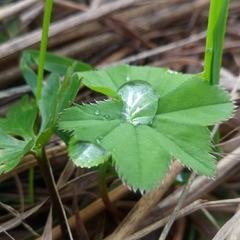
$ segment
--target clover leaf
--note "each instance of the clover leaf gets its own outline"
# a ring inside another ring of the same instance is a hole
[[[212,178],[217,170],[212,154],[210,133],[207,126],[224,120],[230,117],[233,111],[233,106],[229,94],[218,86],[212,86],[198,77],[194,75],[176,73],[167,69],[148,67],[134,67],[122,65],[103,70],[78,73],[84,84],[94,90],[107,95],[113,99],[94,104],[84,105],[77,105],[64,111],[60,119],[59,125],[60,129],[73,131],[72,139],[70,140],[69,155],[78,166],[91,167],[102,163],[111,157],[122,180],[135,189],[150,190],[159,185],[168,169],[173,157],[177,158],[181,162],[198,173]]]

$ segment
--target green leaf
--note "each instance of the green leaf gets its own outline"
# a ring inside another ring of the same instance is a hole
[[[76,97],[77,93],[78,93],[81,83],[81,82],[77,76],[78,75],[73,75],[69,80],[68,86],[63,88],[63,84],[62,86],[59,93],[58,97],[59,101],[59,103],[57,111],[58,113],[62,112],[65,108],[67,108],[72,105],[73,102]]]
[[[69,154],[78,165],[86,166],[89,160],[89,167],[104,162],[111,155],[121,179],[134,189],[150,190],[157,186],[164,177],[173,156],[189,168],[208,177],[213,177],[217,169],[211,151],[211,144],[210,133],[207,126],[224,120],[230,117],[233,111],[233,105],[227,92],[217,86],[212,86],[197,76],[181,74],[165,69],[146,67],[132,67],[124,65],[99,71],[78,73],[88,87],[105,94],[109,94],[114,100],[102,102],[96,104],[79,106],[77,105],[63,112],[59,124],[60,129],[67,131],[73,131],[71,141],[74,147],[69,147]],[[93,156],[84,160],[81,143],[88,143],[93,148],[97,146],[107,155]]]
[[[172,156],[173,156],[179,160],[185,165],[200,174],[210,177],[212,177],[217,170],[214,159],[212,155],[210,155],[211,151],[211,144],[210,133],[209,129],[203,126],[196,125],[185,123],[187,124],[181,123],[180,124],[176,121],[172,121],[161,119],[161,121],[154,121],[152,128],[154,134],[158,142],[164,142],[163,148],[170,152]]]
[[[65,75],[69,67],[69,66],[73,65],[74,62],[77,62],[75,70],[78,71],[85,71],[94,70],[94,68],[87,64],[83,62],[74,60],[74,59],[69,58],[61,56],[51,53],[47,52],[45,62],[44,69],[52,73],[56,73],[61,75]],[[33,64],[37,64],[38,66],[39,60],[39,51],[35,50],[25,50],[22,58],[24,59],[29,57],[30,55],[32,65]]]
[[[21,99],[20,103],[10,108],[7,113],[6,118],[1,118],[0,121],[0,173],[7,172],[11,170],[18,164],[20,160],[24,155],[30,151],[34,144],[35,135],[33,130],[35,121],[37,116],[37,108],[35,102],[33,101],[28,102],[28,98],[29,97],[25,96]],[[20,140],[14,137],[13,136],[23,139],[24,140]]]
[[[135,126],[129,123],[122,123],[108,135],[102,139],[101,145],[108,150],[112,152],[112,159],[114,160],[116,168],[122,180],[135,189],[150,190],[158,186],[166,173],[171,162],[171,155],[168,150],[163,148],[165,142],[159,142],[158,140],[152,132],[150,127],[146,125],[139,125]]]
[[[96,135],[96,133],[102,133],[103,135],[107,134],[106,130],[109,131],[117,126],[122,122],[121,117],[122,102],[117,100],[113,101],[106,101],[97,103],[99,104],[85,105],[81,105],[83,106],[76,105],[64,111],[60,118],[59,125],[58,125],[60,129],[69,130],[78,130],[73,134],[75,135],[80,132],[82,142],[83,141],[88,141],[96,143],[101,139],[101,135]],[[88,130],[91,129],[91,131]]]
[[[122,102],[118,101],[105,101],[98,104],[88,105],[79,106],[77,105],[64,111],[61,116],[61,120],[59,124],[60,129],[69,130],[77,129],[74,134],[69,144],[69,154],[74,163],[78,166],[87,167],[91,167],[96,166],[108,160],[111,154],[107,150],[103,148],[99,145],[103,138],[110,130],[115,128],[120,124],[121,120],[120,121],[121,116]]]
[[[153,186],[157,186],[166,171],[171,160],[171,155],[166,152],[160,145],[158,148],[158,143],[148,135],[148,131],[145,125],[139,125],[136,127],[129,123],[123,122],[121,118],[121,111],[123,105],[121,101],[107,101],[92,105],[77,106],[67,109],[63,114],[59,123],[59,127],[66,130],[72,129],[76,129],[70,142],[69,150],[69,154],[74,163],[84,167],[88,166],[90,167],[95,166],[107,160],[112,152],[112,157],[116,163],[116,167],[122,177],[122,179],[135,188],[150,190]],[[152,170],[153,172],[152,166],[158,166],[150,178],[146,177]],[[90,152],[92,158],[92,162],[89,157],[86,161],[85,155]],[[158,149],[151,154],[147,151],[154,148]],[[145,164],[146,156],[148,160],[148,165]],[[85,152],[83,150],[85,147],[89,150]],[[163,155],[167,158],[160,160]],[[88,143],[90,147],[86,147]]]
[[[31,55],[26,53],[24,53],[20,61],[20,66],[21,72],[26,82],[29,86],[32,92],[36,95],[37,81],[37,74],[33,71],[32,66],[33,65],[32,62]]]
[[[100,146],[92,143],[90,142],[86,142],[80,141],[74,137],[70,140],[69,147],[70,156],[74,163],[78,166],[85,167],[89,167],[87,168],[93,167],[105,162],[106,161],[110,158],[111,155],[112,154]]]
[[[32,139],[35,135],[33,129],[37,114],[37,108],[34,101],[32,101],[28,102],[28,96],[24,96],[21,100],[19,104],[12,106],[8,111],[6,115],[6,118],[1,118],[0,121],[0,128],[5,132],[9,134],[23,138],[24,140],[28,140]]]
[[[211,125],[224,120],[228,118],[232,115],[233,109],[233,104],[228,93],[218,86],[216,85],[210,87],[209,83],[196,76],[188,79],[170,92],[162,97],[159,102],[158,110],[156,115],[155,120],[166,119],[180,123],[184,123],[206,125]]]
[[[14,168],[19,162],[22,157],[27,153],[29,152],[32,147],[34,143],[34,140],[22,141],[15,138],[7,134],[1,129],[0,130],[0,156],[1,154],[0,163],[0,174],[4,172],[8,172]]]
[[[48,79],[45,85],[43,86],[42,91],[41,98],[39,102],[39,107],[42,119],[41,127],[39,133],[37,143],[43,145],[46,143],[54,131],[57,121],[58,116],[63,110],[71,105],[77,93],[80,86],[81,82],[78,78],[73,76],[70,81],[68,87],[64,87],[62,90],[62,86],[60,82],[60,78],[58,74],[51,74]]]
[[[126,65],[122,65],[102,70],[82,72],[78,73],[78,77],[83,78],[82,82],[88,87],[93,90],[104,94],[114,98],[119,98],[119,95],[117,93],[118,89],[125,83],[135,80],[141,80],[149,82],[155,90],[159,92],[160,96],[167,93],[176,87],[187,79],[193,76],[189,74],[183,74],[175,72],[165,68],[159,68],[140,66],[138,67]]]
[[[58,94],[60,90],[61,85],[60,83],[60,79],[59,75],[55,74],[51,74],[47,80],[46,84],[43,87],[40,101],[39,102],[39,107],[42,118],[41,126],[40,131],[41,133],[45,131],[50,128],[51,129],[55,124],[55,120],[57,116],[56,114],[56,110],[58,103],[59,99],[58,98]]]
[[[44,69],[49,72],[62,75],[66,75],[68,71],[69,67],[73,66],[74,64],[74,71],[85,71],[94,70],[94,68],[89,65],[84,63],[80,61],[76,61],[76,60],[60,56],[50,53],[46,53],[46,57],[45,62]],[[30,87],[33,93],[36,94],[37,82],[37,75],[32,68],[35,66],[39,64],[39,54],[40,52],[36,50],[25,50],[21,58],[20,65],[21,71],[23,75],[25,80]]]

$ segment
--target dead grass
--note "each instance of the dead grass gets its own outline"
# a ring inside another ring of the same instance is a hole
[[[83,61],[100,68],[121,63],[129,63],[135,65],[150,65],[162,67],[169,67],[174,70],[187,73],[196,73],[202,71],[209,0],[161,0],[157,1],[125,0],[93,0],[77,1],[55,0],[52,24],[49,35],[49,51]],[[178,200],[183,186],[173,184],[174,179],[183,168],[178,162],[174,162],[170,172],[159,188],[142,196],[132,193],[115,178],[111,177],[107,181],[111,190],[109,194],[111,200],[124,215],[124,219],[120,219],[108,213],[98,194],[97,173],[84,169],[76,169],[68,159],[65,145],[54,136],[48,144],[47,149],[65,208],[75,239],[82,239],[84,229],[80,226],[83,220],[90,238],[96,240],[105,239],[109,240],[158,239],[161,231]],[[195,239],[218,239],[240,239],[239,226],[240,163],[239,113],[238,109],[232,119],[221,125],[223,155],[218,162],[219,171],[214,180],[199,176],[194,181],[168,239],[176,240]],[[24,157],[15,170],[0,176],[0,239],[61,239],[61,232],[54,214],[48,217],[51,207],[51,202],[36,161],[32,156],[28,155]],[[18,63],[22,50],[31,48],[38,49],[41,33],[41,26],[44,1],[34,0],[23,0],[0,7],[1,35],[5,40],[0,45],[0,116],[4,115],[9,106],[17,102],[22,95],[29,92],[22,79]],[[236,0],[231,1],[221,76],[221,85],[231,92],[233,100],[239,103],[240,31],[240,2]],[[30,168],[34,168],[35,200],[33,204],[28,202],[28,173]],[[78,94],[77,101],[91,100],[98,97],[88,90],[83,90]],[[222,225],[232,218],[226,227]],[[221,229],[220,236],[215,234]]]

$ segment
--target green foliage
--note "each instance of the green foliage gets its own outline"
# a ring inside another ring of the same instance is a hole
[[[34,144],[35,135],[33,130],[36,117],[37,113],[37,109],[34,101],[28,102],[28,96],[24,96],[18,105],[13,106],[8,110],[7,115],[5,119],[0,119],[0,156],[1,154],[0,163],[0,173],[9,171],[13,169],[19,162],[22,157],[31,150]]]
[[[185,74],[181,74],[164,69],[148,67],[132,67],[125,65],[115,67],[99,71],[78,73],[84,84],[94,90],[110,96],[112,100],[105,101],[94,104],[81,106],[77,105],[64,111],[60,119],[59,126],[62,130],[74,131],[73,136],[70,141],[69,153],[78,166],[91,167],[102,163],[110,158],[110,153],[120,176],[127,184],[136,189],[149,190],[157,186],[164,176],[173,157],[179,159],[182,163],[200,174],[212,177],[216,171],[215,161],[211,155],[211,145],[210,132],[206,126],[222,121],[231,116],[233,109],[233,105],[227,92],[217,86],[212,86],[197,76]]]
[[[186,79],[186,81],[170,92],[162,97],[160,101],[156,118],[160,119],[164,119],[188,124],[211,125],[228,118],[231,116],[233,106],[229,96],[226,91],[225,91],[218,86],[209,86],[208,82],[203,80],[196,76],[192,76],[191,78]]]
[[[44,64],[44,69],[49,72],[58,74],[62,76],[66,75],[69,68],[70,67],[74,65],[74,70],[77,71],[85,71],[94,70],[94,68],[89,65],[79,61],[76,61],[72,59],[60,56],[47,52]],[[39,63],[39,51],[35,50],[25,50],[21,58],[20,65],[21,71],[25,79],[25,80],[30,87],[34,94],[36,94],[37,82],[37,74],[33,71],[32,67],[38,65]]]
[[[69,107],[72,103],[79,89],[81,82],[77,76],[73,76],[74,71],[80,71],[94,69],[88,65],[84,63],[50,53],[46,53],[46,58],[44,64],[44,68],[48,71],[52,72],[47,79],[45,84],[43,85],[41,93],[41,98],[38,103],[38,105],[42,119],[40,129],[37,138],[37,145],[43,146],[48,140],[54,131],[66,141],[67,141],[69,136],[60,131],[55,129],[56,124],[59,113],[65,108]],[[38,81],[36,73],[33,71],[32,67],[38,63],[39,55],[40,55],[39,51],[31,50],[26,50],[23,54],[20,64],[21,69],[24,77],[34,94],[36,94],[37,84]],[[65,76],[63,82],[61,83],[60,79],[60,75]]]
[[[43,86],[42,91],[42,97],[39,102],[39,109],[41,114],[42,120],[40,130],[38,135],[37,144],[44,145],[48,140],[51,136],[55,130],[57,119],[60,112],[64,109],[70,106],[75,98],[81,83],[80,79],[73,77],[70,82],[67,88],[66,88],[61,85],[59,75],[53,74],[48,77],[47,84]]]
[[[7,172],[13,169],[18,164],[20,160],[25,154],[29,152],[33,145],[34,141],[32,140],[25,141],[19,140],[7,134],[3,131],[0,128],[0,152],[1,156],[0,163],[0,174],[4,172]]]
[[[76,165],[76,166],[85,167],[91,167],[96,166],[108,160],[111,154],[106,150],[100,146],[89,142],[81,141],[83,142],[76,141],[75,135],[70,142],[69,144],[69,148],[70,156],[73,161]]]
[[[8,111],[5,119],[0,119],[0,128],[7,133],[12,135],[17,136],[26,140],[32,139],[35,135],[33,131],[34,123],[36,118],[37,112],[37,108],[34,100],[28,102],[28,97],[24,96],[21,100],[19,104],[12,106]]]
[[[220,122],[230,117],[233,111],[233,105],[227,92],[217,86],[219,80],[219,76],[229,0],[212,0],[211,5],[206,48],[204,74],[201,75],[206,81],[196,75],[182,74],[161,68],[120,66],[98,71],[87,64],[46,52],[48,35],[52,6],[52,1],[48,1],[44,22],[43,38],[40,52],[29,50],[23,53],[20,66],[24,77],[36,97],[36,101],[28,101],[27,97],[23,98],[19,104],[10,108],[5,119],[0,119],[0,173],[9,171],[15,167],[23,156],[29,151],[42,153],[43,147],[54,132],[58,134],[68,145],[70,156],[77,166],[93,167],[112,159],[120,176],[127,184],[135,189],[148,190],[153,189],[164,177],[174,156],[176,158],[189,168],[208,177],[212,177],[216,171],[215,161],[211,155],[211,144],[210,133],[207,126]],[[78,105],[63,111],[71,105],[79,89],[81,81],[89,88],[110,97],[112,99],[94,104],[84,105]],[[44,70],[51,72],[46,80],[46,84],[42,84]],[[38,76],[32,68],[38,65]],[[62,112],[58,129],[55,127]],[[60,81],[60,76],[65,76],[63,82]],[[74,71],[78,71],[77,75],[73,75]]]
[[[37,153],[40,148],[45,144],[54,132],[57,122],[59,114],[64,109],[70,106],[75,98],[81,83],[80,79],[76,75],[72,76],[76,63],[74,66],[68,68],[64,81],[61,83],[59,74],[54,73],[49,75],[42,89],[41,98],[37,107],[35,100],[29,102],[27,96],[23,97],[20,103],[10,108],[7,113],[6,118],[0,119],[0,152],[1,156],[0,163],[0,173],[12,170],[19,162],[24,155],[31,151]],[[29,67],[31,55],[24,55],[25,57],[22,61],[23,70],[28,82],[32,84],[32,90],[35,92],[37,77],[33,70]],[[35,122],[37,122],[38,112],[41,117],[41,122],[39,127]],[[57,133],[62,135],[63,139],[67,136],[58,131]]]
[[[30,88],[32,92],[36,95],[37,81],[37,76],[35,72],[33,71],[32,66],[33,65],[31,55],[26,52],[24,52],[22,57],[20,61],[20,66],[21,72],[26,82]]]
[[[204,71],[204,77],[209,81],[211,85],[218,84],[219,82],[219,75],[221,66],[222,58],[222,51],[224,42],[224,38],[225,32],[228,13],[229,0],[212,0],[211,2],[209,15],[208,22],[208,28],[206,46],[205,56]]]
[[[11,17],[6,18],[3,20],[1,20],[1,24],[0,39],[0,43],[3,43],[7,41],[16,37],[19,33],[19,29],[21,25],[20,19],[12,14]],[[0,3],[1,5],[1,9],[3,9],[2,3]]]

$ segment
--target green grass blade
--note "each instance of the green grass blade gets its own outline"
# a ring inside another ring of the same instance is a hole
[[[229,0],[212,0],[211,2],[209,15],[208,26],[208,30],[207,37],[205,54],[204,75],[205,79],[209,81],[211,85],[218,84],[219,82],[220,71],[222,59],[222,51],[224,42],[224,38],[225,32],[228,13]]]
[[[47,0],[46,3],[45,7],[44,16],[43,26],[41,43],[40,50],[39,64],[38,73],[38,77],[36,93],[36,100],[39,101],[41,97],[41,93],[43,77],[44,73],[44,65],[47,47],[48,39],[48,33],[51,17],[52,12],[53,0]]]

